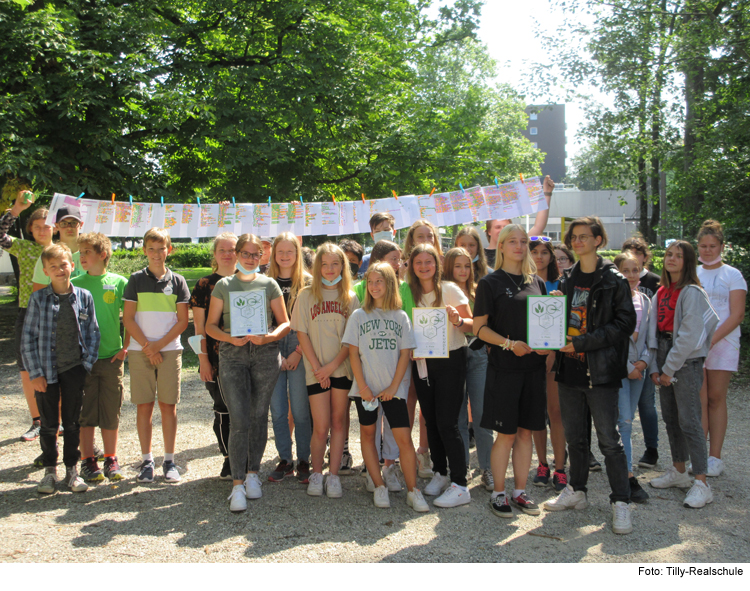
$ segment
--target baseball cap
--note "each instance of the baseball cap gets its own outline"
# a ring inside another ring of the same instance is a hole
[[[56,224],[66,218],[73,218],[83,223],[81,215],[80,208],[76,206],[71,205],[67,205],[62,207],[57,211],[56,216]]]

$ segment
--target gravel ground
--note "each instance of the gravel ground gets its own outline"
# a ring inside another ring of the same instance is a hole
[[[135,407],[126,400],[122,417],[118,455],[128,478],[118,483],[93,485],[84,495],[64,492],[42,497],[34,490],[43,473],[30,464],[40,452],[38,442],[22,443],[18,437],[28,426],[28,415],[12,353],[12,322],[15,316],[4,305],[0,319],[0,562],[140,562],[157,560],[171,562],[538,562],[750,562],[749,517],[750,469],[742,459],[748,456],[749,393],[747,385],[733,385],[729,395],[730,425],[723,457],[730,470],[713,480],[714,503],[699,511],[682,508],[683,493],[676,489],[656,491],[645,484],[667,466],[668,446],[662,423],[660,461],[656,469],[636,472],[652,499],[633,514],[634,532],[624,537],[612,534],[606,473],[592,473],[589,483],[590,508],[582,512],[546,513],[536,517],[519,514],[512,520],[500,520],[488,510],[489,493],[481,486],[476,456],[472,449],[471,505],[450,509],[433,508],[429,514],[417,514],[405,505],[405,492],[391,494],[391,509],[376,509],[358,471],[362,464],[355,410],[352,406],[350,442],[357,469],[354,475],[342,477],[344,499],[310,498],[294,479],[275,484],[264,481],[277,462],[269,416],[269,440],[262,467],[263,499],[248,502],[247,513],[230,514],[227,499],[232,484],[216,478],[222,463],[211,426],[210,400],[194,368],[183,372],[176,461],[184,476],[181,484],[167,485],[160,477],[154,484],[140,485],[134,481],[140,456],[135,425]],[[539,504],[554,496],[552,488],[529,487],[530,496]],[[639,422],[635,422],[634,448],[638,458],[644,447]],[[154,452],[160,465],[162,450],[160,432],[156,424]],[[129,395],[129,380],[126,372],[126,399]],[[506,487],[513,487],[510,472]]]

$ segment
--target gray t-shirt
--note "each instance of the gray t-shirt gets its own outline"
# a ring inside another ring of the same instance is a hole
[[[243,281],[239,279],[238,275],[234,275],[224,278],[217,282],[212,292],[212,296],[223,300],[224,304],[223,311],[223,330],[229,334],[231,330],[230,300],[229,295],[230,292],[236,292],[265,291],[266,300],[267,325],[270,333],[275,325],[275,319],[271,307],[271,302],[275,299],[283,296],[282,290],[276,281],[264,275],[256,274],[255,278],[251,281]]]
[[[357,309],[348,320],[342,341],[342,343],[358,347],[365,380],[374,397],[390,386],[392,382],[401,351],[405,349],[413,349],[416,345],[408,316],[403,310],[387,311],[376,309],[368,313],[361,309]],[[410,363],[394,397],[406,400],[411,376],[411,365]],[[350,397],[359,397],[360,388],[355,377],[350,393]]]
[[[70,293],[58,295],[60,308],[59,309],[56,328],[57,368],[58,374],[66,371],[82,363],[82,352],[79,340],[79,335],[77,321],[74,310],[70,301]]]

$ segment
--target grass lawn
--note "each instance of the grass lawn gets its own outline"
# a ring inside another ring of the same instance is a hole
[[[197,268],[174,268],[173,271],[183,276],[185,279],[191,292],[195,285],[199,279],[212,273],[212,269],[209,267],[199,267]]]

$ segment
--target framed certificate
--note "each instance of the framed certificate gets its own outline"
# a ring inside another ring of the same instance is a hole
[[[426,308],[416,307],[412,309],[413,319],[413,329],[416,345],[413,354],[413,358],[448,358],[450,352],[449,348],[448,315],[445,308]]]
[[[266,296],[265,290],[257,290],[259,291],[229,292],[231,337],[240,337],[248,335],[264,335],[268,333],[267,319]]]
[[[566,344],[567,325],[566,310],[566,296],[528,296],[528,309],[527,313],[528,331],[528,345],[533,349],[547,349],[558,350]]]

